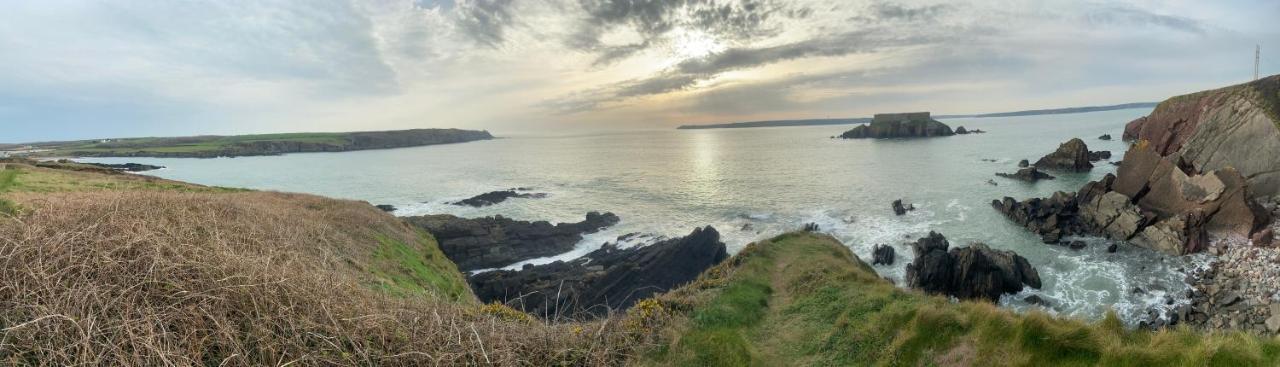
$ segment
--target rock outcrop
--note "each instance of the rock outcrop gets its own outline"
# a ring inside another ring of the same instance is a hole
[[[378,204],[380,205],[375,205],[376,208],[385,212],[393,212],[397,209],[395,206],[387,204]]]
[[[77,163],[121,171],[130,172],[141,172],[165,168],[162,166],[134,163],[113,164],[101,163],[97,163],[77,162]]]
[[[895,261],[896,253],[893,247],[885,245],[877,245],[873,247],[873,258],[872,265],[892,265]]]
[[[1125,140],[1146,141],[1152,151],[1175,162],[1181,162],[1199,172],[1215,171],[1230,167],[1238,171],[1247,180],[1253,196],[1274,196],[1280,193],[1280,158],[1280,129],[1280,76],[1276,75],[1243,84],[1170,98],[1159,104],[1151,114],[1128,123],[1123,136]]]
[[[1102,160],[1106,160],[1111,159],[1112,155],[1110,151],[1090,151],[1088,155],[1089,162],[1094,162]]]
[[[546,193],[532,193],[526,188],[513,188],[513,189],[494,191],[480,194],[470,198],[451,203],[453,205],[477,207],[482,207],[497,204],[512,198],[530,198],[535,199],[548,197]]]
[[[578,259],[566,262],[561,261],[542,265],[528,265],[517,271],[500,270],[476,274],[468,279],[477,297],[483,302],[503,302],[510,306],[547,319],[595,317],[606,315],[610,310],[626,309],[637,301],[693,281],[705,270],[725,260],[728,256],[724,243],[720,242],[719,234],[713,227],[697,228],[688,236],[661,241],[650,245],[621,249],[610,243]]]
[[[902,199],[897,199],[892,202],[891,207],[894,213],[898,216],[905,215],[907,212],[915,209],[913,204],[904,204]]]
[[[870,123],[858,126],[840,135],[841,138],[848,139],[875,138],[879,139],[948,136],[955,134],[949,126],[931,118],[929,112],[918,112],[914,113],[876,114]]]
[[[997,302],[1001,295],[1017,293],[1027,286],[1037,289],[1041,287],[1041,280],[1035,268],[1024,258],[1011,251],[995,250],[979,242],[963,248],[949,248],[949,242],[940,234],[932,232],[927,236],[920,239],[911,245],[916,258],[906,267],[906,280],[909,286],[930,293],[948,295],[963,299],[982,299]]]
[[[1035,164],[1036,168],[1076,172],[1082,172],[1092,169],[1092,165],[1090,162],[1090,153],[1086,144],[1080,138],[1073,138],[1059,146],[1054,152],[1039,159]]]
[[[410,223],[434,235],[446,257],[453,261],[461,271],[468,271],[506,266],[524,260],[555,255],[570,251],[583,238],[582,234],[593,233],[617,223],[620,219],[612,213],[590,212],[583,221],[576,223],[562,223],[553,225],[546,221],[520,221],[500,216],[467,219],[449,215],[430,215],[404,218]]]
[[[1209,234],[1228,235],[1246,238],[1262,230],[1270,220],[1270,214],[1251,199],[1245,178],[1230,168],[1202,174],[1190,171],[1147,149],[1146,144],[1139,143],[1130,148],[1116,175],[1109,174],[1099,181],[1090,182],[1075,193],[1059,192],[1048,198],[1035,198],[1019,202],[1009,197],[991,202],[993,207],[1016,223],[1041,236],[1045,243],[1055,243],[1067,235],[1098,235],[1174,255],[1180,255],[1202,251],[1207,247]]]
[[[1020,168],[1025,168],[1030,166],[1030,164],[1028,160],[1027,159],[1023,159],[1019,161],[1017,165]]]
[[[1028,167],[1020,169],[1014,173],[996,173],[997,176],[1031,182],[1035,182],[1042,179],[1054,179],[1054,176],[1041,172],[1035,167]]]
[[[1112,140],[1112,136],[1108,134],[1104,134],[1098,137],[1099,140],[1107,141]]]

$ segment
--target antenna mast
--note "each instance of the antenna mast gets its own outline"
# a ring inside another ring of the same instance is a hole
[[[1260,53],[1260,45],[1255,45],[1255,62],[1254,75],[1253,80],[1257,80],[1259,76]]]

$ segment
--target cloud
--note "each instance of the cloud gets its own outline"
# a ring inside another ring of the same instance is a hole
[[[878,28],[873,28],[816,38],[776,46],[752,48],[748,47],[727,49],[723,52],[705,57],[683,61],[672,68],[651,77],[626,81],[595,90],[590,93],[575,93],[543,105],[557,109],[557,113],[572,113],[627,99],[684,90],[704,81],[708,81],[725,72],[762,66],[792,60],[815,57],[831,57],[870,52],[887,48],[911,46],[937,41],[936,36],[912,35],[901,35]]]
[[[1199,22],[1190,18],[1160,14],[1124,5],[1106,5],[1092,8],[1084,14],[1086,22],[1093,25],[1122,25],[1155,26],[1189,33],[1202,35],[1206,33],[1205,27]]]
[[[505,41],[505,31],[515,22],[513,10],[514,0],[468,0],[454,5],[453,11],[457,18],[456,22],[462,32],[481,44],[492,47],[496,47]]]
[[[576,50],[597,53],[597,59],[592,63],[598,66],[607,65],[662,43],[662,39],[675,29],[693,30],[708,34],[720,40],[735,42],[744,42],[776,34],[778,28],[769,21],[779,16],[792,19],[803,19],[813,13],[809,8],[772,0],[691,0],[677,1],[655,0],[580,0],[579,5],[586,15],[576,31],[566,39],[566,45]],[[626,27],[638,33],[643,40],[636,43],[620,45],[611,45],[603,43],[599,36],[620,27]]]

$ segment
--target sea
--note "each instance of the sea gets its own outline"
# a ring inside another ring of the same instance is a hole
[[[875,244],[894,246],[899,260],[892,265],[875,266],[877,273],[901,285],[912,252],[909,243],[933,230],[944,234],[955,247],[978,242],[1019,253],[1038,269],[1044,286],[1001,298],[1001,306],[1021,311],[1035,307],[1023,300],[1033,294],[1049,302],[1048,312],[1093,320],[1113,311],[1130,325],[1188,303],[1186,273],[1208,265],[1208,256],[1169,256],[1121,243],[1116,253],[1107,253],[1108,239],[1072,238],[1089,244],[1082,250],[1046,244],[993,209],[990,202],[1008,196],[1020,199],[1048,196],[1057,191],[1076,191],[1081,185],[1116,170],[1105,160],[1086,173],[1051,172],[1057,179],[1028,183],[994,176],[998,172],[1015,172],[1020,159],[1036,160],[1070,138],[1082,138],[1092,151],[1109,150],[1118,163],[1128,144],[1119,140],[1125,123],[1150,112],[1151,108],[1084,113],[1017,117],[944,119],[949,126],[983,130],[987,133],[922,139],[848,140],[832,138],[852,126],[828,126],[687,130],[655,130],[581,134],[510,135],[487,141],[397,149],[210,159],[176,158],[92,158],[87,162],[156,164],[167,168],[144,173],[198,184],[305,193],[394,205],[398,217],[442,213],[466,217],[502,215],[513,219],[576,223],[590,211],[614,212],[622,219],[617,225],[587,236],[571,252],[511,265],[573,259],[632,232],[671,237],[683,236],[700,226],[715,226],[732,254],[750,243],[815,223],[867,262]],[[480,193],[518,187],[549,194],[542,199],[512,199],[490,207],[474,208],[449,204]],[[914,205],[917,209],[899,217],[890,208],[895,198]],[[1114,140],[1098,139],[1108,133]],[[624,247],[644,244],[623,242]]]

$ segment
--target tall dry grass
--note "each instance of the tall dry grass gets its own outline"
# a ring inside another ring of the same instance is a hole
[[[411,242],[416,233],[402,222],[363,203],[335,200],[306,195],[256,192],[223,194],[106,191],[100,192],[10,195],[25,208],[19,217],[0,217],[0,363],[27,365],[243,366],[247,365],[620,365],[637,344],[617,317],[589,324],[550,324],[488,311],[471,301],[450,301],[427,294],[399,298],[377,290],[368,269],[379,265],[369,255],[379,246],[378,235]]]

